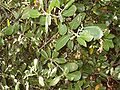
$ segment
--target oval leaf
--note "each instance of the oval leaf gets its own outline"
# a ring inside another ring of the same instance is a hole
[[[78,81],[81,77],[81,72],[79,71],[75,71],[75,72],[67,74],[66,77],[68,80],[72,81],[75,80],[73,81]]]
[[[39,76],[39,84],[42,86],[46,85],[44,84],[44,80],[42,76]]]
[[[30,9],[29,12],[30,17],[33,18],[38,18],[40,15],[41,14],[37,11],[39,10],[34,9]]]
[[[60,80],[60,76],[56,77],[51,81],[49,85],[51,86],[55,86]]]
[[[64,9],[65,9],[69,8],[70,4],[71,6],[72,4],[75,0],[71,0],[65,5]]]
[[[78,69],[78,65],[75,63],[68,63],[63,67],[66,69],[70,72],[72,72]]]
[[[77,37],[77,40],[79,44],[85,46],[83,47],[87,47],[87,45],[85,41],[85,39],[84,41],[81,37]]]
[[[46,52],[42,49],[41,51],[41,55],[46,59],[48,59],[48,56]]]
[[[7,27],[4,32],[5,35],[12,35],[14,31],[13,27],[11,25]]]
[[[66,17],[70,16],[73,16],[75,14],[76,10],[77,9],[75,5],[72,5],[69,9],[64,11],[63,14],[63,16],[68,16]]]
[[[82,21],[84,20],[86,14],[85,13],[81,13],[77,15],[69,24],[72,30],[73,29],[77,29],[81,22]]]
[[[62,64],[66,63],[66,59],[64,58],[56,58],[54,59],[58,64]]]
[[[55,76],[57,71],[57,67],[56,67],[51,71],[50,76],[53,77]]]
[[[66,45],[66,44],[70,38],[70,35],[66,35],[62,36],[56,43],[56,46],[55,47],[57,51],[59,50]]]
[[[51,0],[50,4],[48,9],[49,13],[53,10],[54,7],[60,7],[60,1],[58,0]]]
[[[88,31],[94,38],[94,40],[99,39],[103,36],[103,32],[102,32],[101,28],[100,28],[97,26],[87,26],[89,27],[84,27],[84,30]]]
[[[82,31],[84,32],[80,33],[80,37],[86,41],[89,42],[93,39],[93,36],[87,31]]]
[[[65,35],[67,32],[67,27],[64,23],[63,26],[61,23],[59,26],[59,32],[61,35]]]
[[[71,51],[73,49],[74,43],[73,41],[69,40],[67,44],[67,46]]]
[[[104,50],[109,51],[109,48],[113,48],[114,46],[113,42],[111,41],[113,40],[105,39],[104,38],[103,46]]]
[[[56,58],[59,54],[59,52],[55,51],[53,51],[52,54],[52,58]]]

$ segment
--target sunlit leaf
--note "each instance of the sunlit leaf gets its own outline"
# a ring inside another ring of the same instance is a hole
[[[38,59],[34,59],[34,64],[35,72],[37,70],[38,64]]]
[[[59,76],[57,77],[56,77],[51,81],[49,85],[52,86],[54,86],[60,81],[61,77]]]
[[[51,16],[47,14],[46,16],[45,23],[45,32],[48,33],[48,26],[51,25]]]
[[[75,14],[76,10],[76,6],[74,5],[72,5],[69,9],[64,11],[63,14],[63,16],[73,16]]]
[[[93,36],[87,31],[82,31],[84,32],[80,33],[80,37],[86,41],[89,42],[93,39]]]
[[[77,15],[69,24],[72,30],[73,29],[77,29],[81,22],[82,21],[84,20],[86,14],[85,13],[81,13]]]
[[[20,82],[17,82],[15,86],[15,90],[20,90],[19,86],[20,84]]]
[[[86,26],[88,27],[84,27],[84,30],[88,31],[94,38],[94,40],[102,38],[103,34],[102,30],[100,30],[102,29],[97,26]]]
[[[76,71],[78,69],[78,65],[75,63],[68,63],[66,64],[65,64],[64,68],[68,70],[70,72]]]
[[[51,71],[50,76],[53,77],[55,76],[57,71],[57,67],[56,67]]]
[[[41,14],[37,11],[39,10],[34,9],[30,9],[29,12],[30,17],[33,18],[38,18],[40,15]]]
[[[70,4],[71,6],[72,4],[75,0],[71,0],[65,5],[64,9],[65,9],[69,8]]]
[[[87,45],[85,41],[85,40],[80,37],[77,37],[77,40],[79,44],[85,46],[83,47],[87,47]]]
[[[39,76],[39,84],[42,86],[46,85],[44,84],[44,80],[42,76]]]

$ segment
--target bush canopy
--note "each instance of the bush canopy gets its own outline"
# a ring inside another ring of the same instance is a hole
[[[0,0],[0,64],[0,90],[120,90],[120,6],[120,0]]]

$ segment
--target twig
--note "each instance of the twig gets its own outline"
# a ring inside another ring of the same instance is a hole
[[[44,47],[55,38],[56,35],[57,37],[58,32],[50,38],[46,43],[45,41],[45,45],[44,43],[40,48],[41,49]]]

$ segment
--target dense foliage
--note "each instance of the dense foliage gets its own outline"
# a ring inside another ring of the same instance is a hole
[[[120,1],[118,0],[0,0],[0,64],[0,90],[120,90],[120,28]]]

